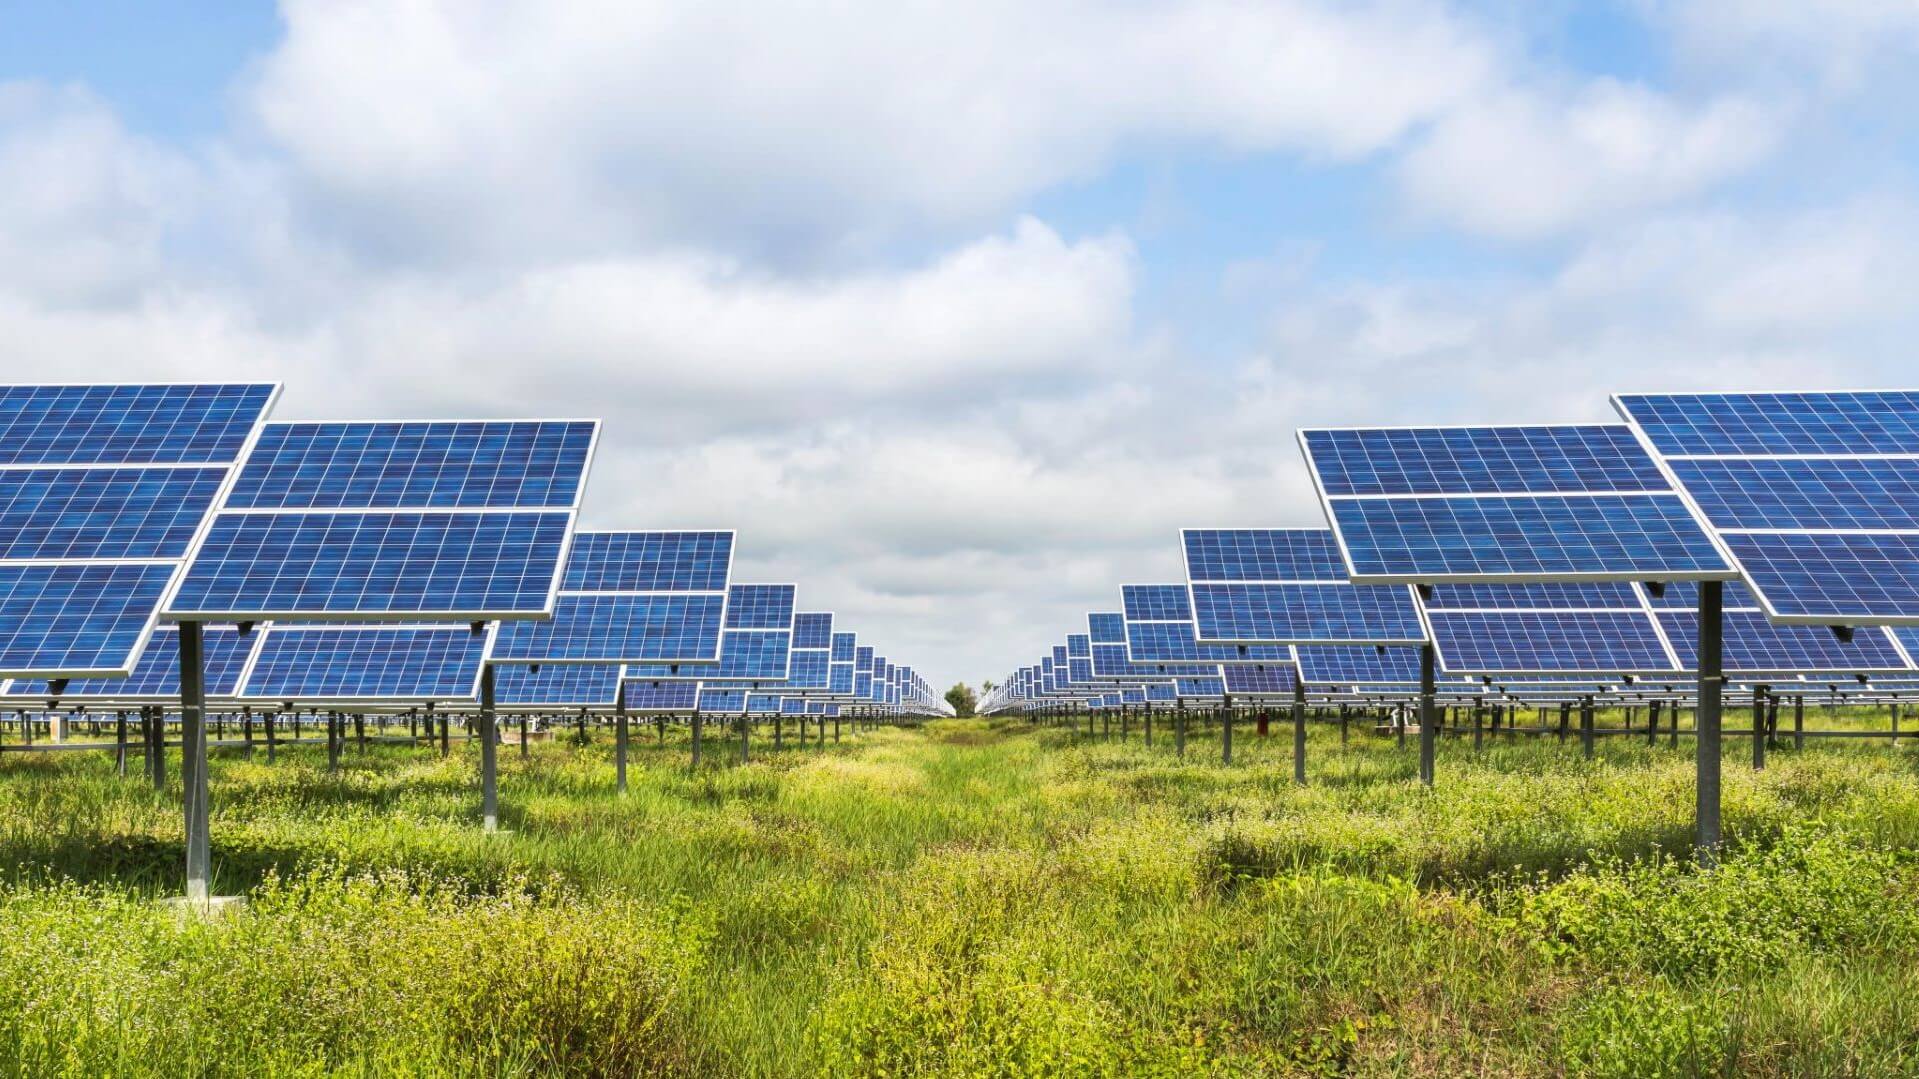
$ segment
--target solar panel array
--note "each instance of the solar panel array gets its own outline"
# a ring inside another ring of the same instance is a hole
[[[727,603],[734,533],[710,532],[582,532],[575,536],[551,620],[505,623],[493,659],[501,663],[590,663],[714,664],[719,659],[721,626]]]

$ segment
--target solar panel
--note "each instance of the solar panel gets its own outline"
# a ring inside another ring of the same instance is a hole
[[[813,649],[830,650],[833,636],[832,632],[833,614],[808,612],[795,614],[793,622],[793,648],[798,649]]]
[[[1223,666],[1222,671],[1225,692],[1234,696],[1281,696],[1289,698],[1294,694],[1297,681],[1295,670],[1292,666],[1240,666]]]
[[[274,384],[234,385],[0,386],[0,679],[10,674],[26,677],[124,678],[133,672],[166,595],[278,391]]]
[[[825,690],[829,688],[829,664],[827,650],[792,649],[789,659],[789,669],[785,684],[788,690]]]
[[[747,694],[745,690],[717,689],[710,689],[702,687],[698,695],[697,707],[699,711],[709,713],[742,713],[746,710]]]
[[[1300,439],[1354,583],[1571,580],[1720,579],[1732,576],[1732,566],[1627,427],[1620,425],[1324,430],[1301,430]]]
[[[853,633],[833,633],[830,659],[834,664],[844,663],[849,664],[854,663],[857,635]]]
[[[1425,634],[1407,586],[1357,586],[1349,584],[1331,531],[1323,529],[1185,529],[1182,534],[1198,641],[1205,643],[1423,643]]]
[[[609,664],[561,664],[536,668],[528,666],[503,666],[495,671],[495,698],[498,706],[523,709],[547,707],[578,708],[610,708],[616,701],[621,678],[621,667]]]
[[[274,424],[263,429],[261,449],[249,458],[167,609],[175,620],[430,618],[465,621],[543,617],[549,615],[598,423],[583,421],[528,421],[475,424],[438,421],[394,424]]]
[[[748,694],[745,710],[750,714],[778,714],[781,709],[782,698],[776,694]]]
[[[721,594],[662,593],[641,595],[562,595],[557,598],[553,620],[504,622],[493,659],[500,663],[615,663],[623,661],[711,665],[718,656],[724,600]]]
[[[561,587],[564,592],[607,592],[630,593],[669,592],[726,592],[729,585],[735,534],[727,531],[610,532],[576,531]]]
[[[0,673],[86,676],[110,676],[130,673],[178,563],[94,563],[51,565],[0,564]]]
[[[789,584],[769,585],[732,585],[728,592],[725,627],[729,629],[792,629],[796,587]]]
[[[1767,612],[1777,620],[1811,624],[1919,624],[1919,394],[1904,391],[1730,394],[1615,394],[1614,406],[1664,460],[1681,487],[1726,544]]]
[[[360,703],[475,699],[491,633],[475,634],[466,626],[264,626],[258,653],[238,695],[243,699],[313,703]]]
[[[226,504],[233,509],[343,509],[572,508],[577,506],[598,426],[582,422],[332,422],[269,424]]]
[[[1131,663],[1290,663],[1290,649],[1287,645],[1263,644],[1222,645],[1200,643],[1193,620],[1194,612],[1186,585],[1125,585],[1122,590],[1128,658]]]
[[[699,695],[699,683],[690,681],[627,681],[623,683],[627,710],[636,713],[666,713],[691,712],[697,707]]]
[[[1090,644],[1124,644],[1126,639],[1124,626],[1125,620],[1123,615],[1118,613],[1090,613],[1088,617]]]
[[[177,701],[180,693],[180,665],[176,630],[170,627],[157,628],[130,676],[122,678],[73,679],[58,696],[66,702],[106,701],[115,702]],[[237,692],[239,680],[259,639],[258,635],[241,635],[234,626],[207,626],[203,631],[204,693],[209,698],[231,697]],[[16,679],[7,684],[4,697],[45,700],[52,696],[49,682],[36,679]]]
[[[1415,687],[1420,681],[1420,662],[1418,650],[1410,647],[1320,646],[1299,646],[1296,650],[1302,679],[1309,685],[1329,684],[1388,683]]]
[[[225,464],[237,461],[279,389],[276,384],[225,385],[0,385],[0,465],[157,464]]]
[[[1635,586],[1615,583],[1434,586],[1422,603],[1432,629],[1439,666],[1449,672],[1479,675],[1677,673],[1679,665]]]

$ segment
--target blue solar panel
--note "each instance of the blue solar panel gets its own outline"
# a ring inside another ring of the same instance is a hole
[[[1143,686],[1138,688],[1122,688],[1121,693],[1121,703],[1125,705],[1137,705],[1144,704],[1148,701],[1147,692]]]
[[[875,650],[871,647],[861,646],[856,648],[855,659],[857,671],[870,673],[875,656]]]
[[[625,683],[626,705],[630,712],[691,712],[696,708],[699,694],[698,682],[685,681],[629,682]]]
[[[176,563],[0,565],[0,670],[53,676],[128,673],[172,576]]]
[[[831,653],[831,661],[836,664],[843,663],[851,664],[855,660],[856,634],[852,633],[835,633],[832,640]]]
[[[1127,585],[1122,587],[1124,615],[1127,622],[1148,621],[1191,621],[1193,616],[1186,585]]]
[[[791,629],[794,615],[795,586],[788,584],[776,585],[731,585],[728,596],[725,625],[727,629]]]
[[[1658,452],[1668,455],[1910,454],[1919,451],[1919,393],[1894,391],[1867,392],[1643,395],[1618,395],[1615,405],[1638,425]]]
[[[475,698],[487,644],[487,636],[474,634],[466,627],[269,627],[264,630],[259,652],[240,695],[252,699],[307,701],[391,700],[414,701]]]
[[[1320,430],[1303,431],[1302,437],[1326,495],[1547,493],[1552,492],[1663,491],[1670,486],[1625,425],[1560,426]]]
[[[698,710],[702,712],[739,714],[745,712],[747,695],[745,690],[727,690],[702,688],[698,696]]]
[[[1371,587],[1340,584],[1194,584],[1192,590],[1199,641],[1220,642],[1419,643],[1426,639],[1409,591],[1403,587]]]
[[[1127,623],[1129,659],[1136,664],[1165,662],[1250,663],[1290,662],[1291,655],[1289,646],[1269,644],[1235,645],[1201,645],[1197,640],[1193,624],[1189,622],[1132,622]]]
[[[129,385],[67,386],[31,385],[0,386],[0,464],[227,464],[236,461],[278,390],[274,384],[233,385]]]
[[[1367,646],[1300,646],[1296,651],[1302,678],[1309,684],[1389,683],[1415,686],[1420,681],[1420,659],[1418,649],[1405,647],[1378,648]]]
[[[1583,575],[1645,578],[1677,575],[1724,576],[1729,567],[1677,495],[1507,497],[1480,499],[1342,499],[1331,502],[1336,525],[1352,559],[1355,581],[1432,581],[1448,578],[1576,578]]]
[[[266,425],[227,502],[229,508],[330,509],[573,508],[577,503],[598,424],[588,421],[511,422],[286,423]]]
[[[172,605],[179,618],[318,617],[377,612],[480,617],[487,613],[537,615],[548,610],[569,522],[567,513],[322,513],[318,514],[223,514],[216,518]]]
[[[495,670],[495,700],[502,707],[613,707],[620,682],[621,667],[610,664],[559,664],[535,669],[524,666],[502,666]]]
[[[160,627],[154,632],[131,675],[124,678],[73,679],[67,687],[62,699],[95,699],[129,701],[178,698],[180,666],[177,633],[170,627]],[[203,629],[204,686],[207,697],[230,697],[237,692],[239,680],[259,636],[242,636],[234,626],[209,626]],[[6,696],[43,700],[49,696],[50,686],[46,680],[16,679],[7,685]]]
[[[730,631],[723,635],[718,667],[707,668],[706,680],[730,679],[758,681],[782,680],[787,677],[789,664],[790,634],[784,631]]]
[[[1842,623],[1886,621],[1919,617],[1919,534],[1734,534],[1724,537],[1752,583],[1781,617]]]
[[[1125,643],[1124,615],[1116,613],[1093,613],[1088,615],[1089,639],[1092,644],[1121,644]]]
[[[1698,585],[1692,582],[1673,582],[1665,584],[1657,596],[1647,593],[1647,605],[1654,610],[1670,609],[1696,611],[1699,605]],[[1739,581],[1728,581],[1722,585],[1722,609],[1728,611],[1738,609],[1759,610],[1760,606],[1756,597]]]
[[[1600,674],[1675,671],[1675,665],[1644,612],[1595,611],[1559,612],[1491,611],[1483,612],[1428,612],[1440,664],[1447,672],[1507,674],[1535,672]]]
[[[1872,627],[1857,631],[1850,642],[1843,642],[1826,627],[1772,623],[1756,611],[1728,611],[1722,616],[1723,668],[1727,673],[1776,673],[1908,671],[1911,667],[1893,646],[1884,628]],[[1658,616],[1685,670],[1696,670],[1697,613],[1666,611]]]
[[[1090,659],[1091,654],[1089,636],[1085,634],[1069,634],[1067,638],[1067,653],[1069,658],[1083,658]]]
[[[857,699],[865,700],[871,697],[873,681],[870,672],[859,671],[855,673],[853,696]]]
[[[1307,581],[1347,582],[1347,571],[1332,532],[1326,529],[1258,529],[1212,530],[1188,529],[1182,533],[1189,580],[1196,582],[1262,582]]]
[[[749,714],[779,714],[781,707],[781,696],[773,694],[748,694],[746,709]]]
[[[1157,683],[1144,686],[1149,702],[1174,702],[1179,695],[1178,688],[1174,683]]]
[[[801,716],[808,714],[808,702],[805,698],[789,697],[780,699],[780,711],[782,715]]]
[[[1097,644],[1092,647],[1092,669],[1095,680],[1185,676],[1201,676],[1218,671],[1218,664],[1193,663],[1189,664],[1165,663],[1134,663],[1128,657],[1127,647],[1123,644]]]
[[[1772,616],[1794,622],[1919,622],[1919,437],[1919,395],[1908,392],[1788,394],[1621,395],[1613,403],[1667,459],[1675,475],[1739,561],[1747,579]]]
[[[712,663],[719,652],[722,597],[717,593],[656,593],[652,594],[560,595],[552,620],[503,622],[492,659],[501,663],[617,662]]]
[[[827,650],[793,649],[790,654],[786,684],[789,689],[825,690],[829,686],[829,663]]]
[[[575,532],[561,588],[565,591],[646,592],[726,592],[729,582],[734,536],[730,531],[695,532]]]
[[[793,629],[793,647],[797,649],[830,649],[832,642],[832,628],[833,616],[829,613],[799,613],[794,616]]]
[[[1829,529],[1919,530],[1919,459],[1856,458],[1852,459],[1678,459],[1670,463],[1677,478],[1713,526],[1724,529],[1747,528],[1764,530]]]
[[[855,691],[855,677],[852,663],[830,663],[828,692],[834,695],[849,695]]]
[[[1178,697],[1185,698],[1208,697],[1223,697],[1225,693],[1225,685],[1221,678],[1181,678],[1175,680],[1176,693]]]
[[[1223,668],[1225,691],[1235,696],[1248,695],[1279,695],[1292,696],[1297,683],[1294,668],[1290,666],[1228,666]]]
[[[1070,683],[1078,685],[1094,682],[1093,665],[1090,656],[1086,658],[1068,658],[1068,677]]]
[[[228,469],[214,468],[118,468],[24,469],[0,471],[0,558],[12,560],[131,559],[182,558],[213,504]]]

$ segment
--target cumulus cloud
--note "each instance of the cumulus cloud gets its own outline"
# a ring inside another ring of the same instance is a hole
[[[1644,86],[1600,78],[1561,98],[1539,91],[1508,91],[1446,114],[1427,138],[1399,163],[1399,177],[1415,209],[1453,225],[1495,236],[1521,239],[1600,227],[1631,211],[1660,206],[1697,193],[1747,169],[1771,151],[1780,137],[1781,118],[1777,110],[1740,97],[1721,97],[1692,108]]]
[[[1048,5],[995,0],[964,4],[764,5],[606,2],[477,6],[445,0],[290,0],[286,41],[262,62],[246,99],[262,133],[294,158],[320,205],[374,254],[413,261],[473,252],[590,252],[637,241],[697,239],[760,252],[843,243],[890,225],[988,222],[1034,191],[1099,172],[1123,146],[1155,140],[1202,140],[1239,151],[1292,150],[1344,158],[1378,151],[1485,80],[1493,58],[1482,34],[1436,4],[1399,0],[1337,5],[1310,0],[1204,0],[1163,6],[1083,0]]]

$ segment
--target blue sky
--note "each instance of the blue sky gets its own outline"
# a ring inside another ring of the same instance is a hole
[[[944,681],[1003,671],[1110,601],[1115,582],[1176,578],[1180,525],[1293,525],[1318,521],[1291,436],[1297,425],[1602,418],[1610,389],[1911,384],[1918,230],[1919,10],[1868,0],[1620,0],[1616,3],[1266,0],[844,5],[837,20],[761,5],[333,0],[262,4],[0,3],[0,335],[22,377],[282,377],[285,416],[602,415],[609,425],[586,522],[595,527],[738,526],[743,573],[802,582],[802,605],[828,608]]]

